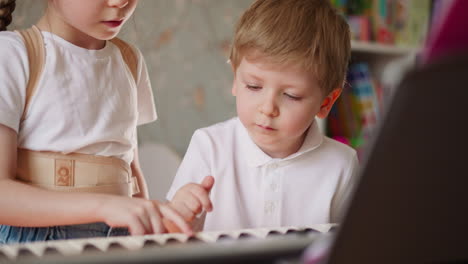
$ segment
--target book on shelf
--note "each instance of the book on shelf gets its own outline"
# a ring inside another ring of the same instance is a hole
[[[431,14],[431,0],[394,0],[395,3],[393,7],[393,27],[395,34],[395,45],[413,46],[417,46],[424,42],[428,31]]]
[[[365,41],[399,46],[416,47],[423,42],[428,31],[431,13],[431,0],[330,0],[337,10],[345,16],[350,27],[352,39],[356,41]]]
[[[352,147],[360,151],[368,141],[373,132],[382,111],[382,99],[383,97],[381,87],[373,78],[368,63],[359,62],[351,64],[348,71],[347,80],[347,87],[345,87],[340,97],[330,112],[327,121],[327,134],[331,137]]]

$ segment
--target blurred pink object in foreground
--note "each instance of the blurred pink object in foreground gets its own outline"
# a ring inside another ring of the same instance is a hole
[[[430,30],[425,47],[422,54],[422,63],[426,64],[443,57],[461,53],[468,52],[468,1],[464,0],[445,0],[440,2],[442,5],[438,11],[439,13],[435,17]]]
[[[306,249],[303,255],[302,259],[302,263],[307,264],[319,264],[326,263],[332,243],[333,243],[334,235],[330,234],[324,234],[319,238],[310,246]]]

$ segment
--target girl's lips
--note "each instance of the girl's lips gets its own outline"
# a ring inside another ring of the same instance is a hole
[[[108,26],[111,27],[117,27],[121,25],[123,21],[124,20],[119,20],[121,21],[105,21],[101,22]]]

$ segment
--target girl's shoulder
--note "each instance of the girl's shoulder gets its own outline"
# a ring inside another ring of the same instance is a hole
[[[1,31],[0,34],[0,42],[3,44],[11,45],[15,45],[19,46],[23,48],[25,47],[21,37],[17,32],[11,31]]]
[[[25,54],[26,52],[26,48],[23,41],[21,37],[18,33],[11,31],[3,31],[1,32],[0,33],[0,45],[1,47],[0,52],[4,54],[12,54],[20,52]]]
[[[2,31],[0,34],[0,60],[1,64],[10,67],[14,67],[15,65],[19,67],[23,67],[24,65],[28,65],[28,57],[26,47],[21,37],[18,33],[10,31]]]

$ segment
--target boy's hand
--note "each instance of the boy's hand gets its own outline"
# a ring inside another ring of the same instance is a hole
[[[201,184],[191,183],[185,185],[178,190],[173,198],[168,204],[173,208],[188,222],[193,221],[196,216],[204,210],[208,212],[212,211],[213,207],[210,199],[209,194],[214,184],[214,178],[211,176],[206,176],[203,180]]]

